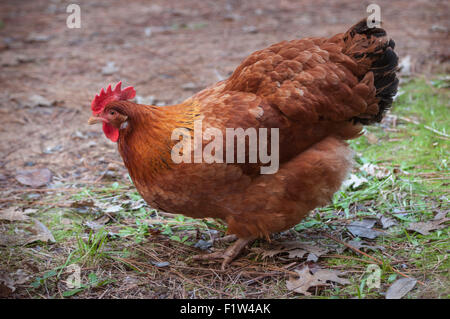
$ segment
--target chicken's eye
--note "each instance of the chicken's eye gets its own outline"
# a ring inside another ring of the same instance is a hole
[[[109,114],[111,115],[115,115],[116,112],[114,111],[110,111]]]

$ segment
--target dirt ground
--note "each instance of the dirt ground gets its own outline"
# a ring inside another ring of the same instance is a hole
[[[311,36],[329,36],[343,31],[366,15],[366,6],[374,1],[328,1],[324,0],[304,1],[176,1],[172,0],[140,1],[77,1],[81,8],[81,29],[68,29],[66,7],[71,1],[25,1],[5,0],[0,2],[0,113],[2,120],[0,131],[0,207],[5,208],[13,204],[27,189],[15,179],[18,170],[33,168],[49,168],[52,173],[51,187],[69,183],[93,183],[103,177],[108,166],[114,174],[113,180],[129,183],[115,145],[106,139],[97,127],[89,127],[86,122],[90,114],[90,102],[103,86],[120,81],[126,86],[133,85],[138,95],[158,105],[167,105],[179,102],[201,89],[228,76],[248,54],[278,41]],[[449,1],[403,0],[378,1],[384,27],[396,42],[398,55],[402,58],[410,56],[413,73],[447,73],[450,54],[449,26]],[[36,189],[34,201],[40,201],[40,191]],[[104,69],[109,64],[114,63],[112,70]]]

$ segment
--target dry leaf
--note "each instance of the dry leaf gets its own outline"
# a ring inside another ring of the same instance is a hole
[[[16,290],[13,279],[10,276],[6,271],[0,271],[0,297],[2,298],[6,297]]]
[[[376,222],[376,220],[372,219],[364,219],[360,221],[355,221],[350,224],[347,228],[354,236],[367,238],[372,239],[384,234],[384,233],[376,230],[370,229],[373,227]]]
[[[286,250],[284,249],[275,249],[271,250],[262,250],[262,257],[263,259],[268,257],[272,257],[279,254],[286,252]]]
[[[431,231],[443,228],[446,226],[444,225],[440,225],[450,220],[450,218],[444,218],[442,219],[429,221],[427,222],[422,222],[410,223],[409,227],[406,229],[417,232],[423,235],[429,235]]]
[[[386,293],[386,299],[400,299],[413,289],[417,282],[415,279],[411,278],[401,278],[393,283]]]
[[[12,292],[13,292],[11,288],[4,284],[0,281],[0,298],[6,298],[10,296]]]
[[[50,182],[52,175],[51,171],[49,169],[45,168],[43,169],[20,170],[16,176],[16,180],[20,183],[27,186],[38,187],[44,186],[45,185]]]
[[[22,210],[16,207],[10,207],[0,211],[0,220],[17,221],[24,221],[29,219],[29,218],[26,214],[30,213],[33,211],[25,210],[27,211],[22,211]]]
[[[85,225],[95,231],[100,229],[105,226],[104,225],[110,221],[110,217],[106,216],[108,215],[103,215],[103,216],[93,221],[87,221],[86,220]]]
[[[303,258],[306,253],[307,255],[308,251],[301,249],[296,249],[289,251],[288,259],[289,258]]]
[[[366,163],[359,169],[362,171],[366,172],[368,175],[376,177],[378,179],[382,179],[390,175],[390,173],[388,169],[379,167],[379,166],[370,163]]]
[[[27,275],[29,274],[23,269],[18,269],[14,274],[13,272],[13,276],[15,284],[20,285],[21,285],[29,281],[31,277],[31,275]]]
[[[332,270],[321,269],[317,270],[313,275],[308,266],[306,266],[299,270],[294,270],[298,273],[298,278],[291,278],[286,282],[286,286],[288,290],[294,291],[306,295],[312,295],[308,291],[309,288],[317,286],[330,285],[326,282],[334,282],[342,284],[350,284],[349,280],[339,277],[342,273],[338,271]]]
[[[28,238],[24,244],[28,244],[36,241],[49,242],[53,243],[56,241],[55,240],[52,234],[48,229],[46,226],[36,219],[33,219],[35,224],[34,225],[31,230],[35,235]]]
[[[350,186],[354,189],[355,189],[367,182],[369,181],[366,178],[362,177],[358,177],[358,176],[354,174],[350,174],[349,178],[342,183],[343,187],[346,188],[350,187]]]
[[[296,241],[287,241],[285,242],[281,242],[275,249],[267,250],[262,250],[262,258],[271,257],[280,254],[284,253],[288,253],[288,258],[303,258],[308,253],[307,261],[317,261],[320,256],[328,252],[328,250],[313,243],[307,243]]]
[[[394,218],[383,216],[380,217],[380,222],[384,230],[385,229],[386,229],[393,226],[398,224],[395,220]]]
[[[438,220],[445,219],[446,217],[446,215],[450,212],[447,210],[445,211],[438,211],[434,218],[434,220]]]
[[[379,249],[380,250],[384,250],[385,248],[381,246],[375,245],[376,246],[368,245],[365,241],[354,239],[350,241],[349,240],[348,244],[358,249],[368,249],[375,250]]]

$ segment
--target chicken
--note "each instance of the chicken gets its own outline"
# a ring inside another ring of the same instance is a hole
[[[88,124],[102,123],[105,136],[117,143],[119,152],[134,184],[141,195],[151,207],[168,212],[198,218],[220,218],[228,224],[228,233],[236,235],[237,241],[225,250],[197,256],[196,259],[222,259],[222,268],[230,263],[249,243],[258,238],[269,238],[270,234],[288,229],[297,224],[313,209],[327,204],[343,182],[352,166],[352,151],[345,141],[361,136],[362,125],[380,122],[385,112],[391,105],[398,86],[397,71],[398,57],[393,51],[395,44],[382,28],[370,28],[363,19],[347,31],[329,38],[309,38],[281,42],[254,53],[244,60],[229,78],[203,90],[178,105],[162,107],[141,105],[126,100],[134,98],[135,90],[131,87],[121,90],[120,82],[114,89],[103,90],[92,101],[92,115]],[[226,144],[230,128],[243,129],[246,135],[240,139],[232,134],[230,141],[237,143]],[[252,128],[259,133],[259,157],[254,158]],[[272,168],[268,168],[267,161],[268,150],[271,150]],[[246,154],[239,161],[238,154],[243,148]]]

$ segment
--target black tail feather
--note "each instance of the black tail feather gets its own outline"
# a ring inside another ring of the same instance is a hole
[[[381,121],[387,109],[391,107],[395,94],[396,96],[399,81],[396,75],[398,68],[398,56],[394,51],[395,43],[392,39],[383,41],[381,41],[379,45],[375,50],[367,52],[360,52],[352,56],[357,60],[367,57],[373,61],[368,71],[368,72],[372,71],[374,75],[374,84],[376,88],[376,96],[379,100],[379,112],[374,116],[370,118],[356,118],[355,120],[363,124],[369,124]],[[384,29],[380,28],[369,28],[365,19],[354,26],[346,33],[347,37],[353,38],[356,34],[364,35],[370,40],[372,36],[378,38],[386,37],[386,33]]]

